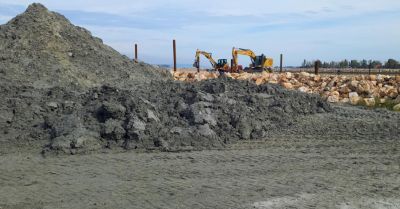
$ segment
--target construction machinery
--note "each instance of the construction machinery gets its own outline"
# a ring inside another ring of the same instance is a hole
[[[238,66],[238,55],[242,55],[249,56],[251,60],[252,63],[247,67],[243,69],[244,71],[253,72],[261,72],[266,70],[270,72],[272,72],[273,63],[273,59],[271,58],[267,58],[264,54],[257,56],[252,50],[233,47],[232,52],[232,71],[241,71],[240,66]]]
[[[198,49],[196,50],[195,61],[193,65],[193,66],[197,68],[199,72],[200,66],[200,55],[202,55],[206,57],[210,62],[214,70],[219,71],[229,71],[230,69],[230,67],[227,61],[227,59],[218,59],[217,63],[212,57],[212,54]]]

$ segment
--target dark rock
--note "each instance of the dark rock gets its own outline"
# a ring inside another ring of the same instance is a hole
[[[119,104],[110,102],[104,102],[97,112],[97,116],[99,120],[100,121],[104,122],[109,119],[111,118],[114,119],[121,119],[125,116],[126,108],[123,106]]]

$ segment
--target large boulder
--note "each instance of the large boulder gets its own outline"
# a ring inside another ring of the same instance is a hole
[[[356,105],[359,103],[362,98],[359,96],[357,92],[350,92],[349,95],[349,99],[351,104]]]

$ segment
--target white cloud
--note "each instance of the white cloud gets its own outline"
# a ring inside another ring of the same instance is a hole
[[[88,0],[84,1],[78,0],[61,1],[47,0],[2,0],[1,3],[8,4],[27,5],[34,2],[38,2],[43,3],[51,9],[68,10],[75,10],[95,12],[100,12],[123,15],[138,13],[146,13],[146,11],[151,11],[157,8],[161,9],[166,7],[166,13],[180,10],[191,11],[198,11],[204,14],[209,14],[219,16],[234,15],[249,15],[262,16],[266,14],[306,13],[311,11],[315,12],[319,15],[327,15],[325,10],[332,10],[336,12],[329,15],[339,16],[340,15],[353,14],[361,12],[400,8],[400,1],[394,0],[383,0],[379,1],[371,0],[321,0],[317,1],[313,0],[282,0],[278,1],[266,0],[250,0],[246,1],[238,0],[204,0],[200,1],[196,0],[148,0],[144,1],[140,0],[133,1],[123,0],[116,0],[112,1],[104,0]]]
[[[178,42],[179,62],[188,63],[192,62],[195,49],[199,48],[213,52],[216,58],[229,57],[232,46],[250,48],[259,53],[265,53],[277,59],[280,53],[284,53],[287,62],[291,65],[300,64],[303,58],[312,59],[316,58],[325,59],[340,59],[348,57],[385,59],[390,56],[400,56],[400,47],[396,37],[400,36],[400,1],[396,0],[318,0],[282,0],[278,1],[266,0],[250,0],[246,1],[228,0],[168,0],[156,0],[138,1],[118,0],[114,1],[96,0],[79,1],[75,0],[64,1],[44,0],[35,0],[45,4],[50,10],[65,11],[98,12],[100,16],[96,16],[98,24],[87,23],[82,19],[74,19],[75,24],[82,24],[113,47],[125,54],[132,56],[132,43],[139,42],[141,54],[146,61],[156,63],[167,62],[171,61],[171,40],[175,38]],[[125,21],[123,25],[108,21],[101,20],[101,12],[118,16],[117,21]],[[14,4],[26,6],[33,1],[27,0],[2,0],[0,4]],[[0,21],[4,22],[5,17],[0,16]],[[248,61],[243,57],[243,62]],[[107,25],[101,24],[106,21]]]

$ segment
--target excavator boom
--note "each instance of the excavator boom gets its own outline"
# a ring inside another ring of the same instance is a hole
[[[233,61],[234,66],[238,66],[238,55],[242,55],[249,56],[253,64],[255,57],[256,59],[256,56],[254,52],[248,49],[237,48],[233,47],[232,51],[232,55]]]
[[[214,69],[215,67],[216,69],[217,63],[212,57],[212,54],[204,51],[201,51],[197,49],[196,51],[195,60],[194,66],[197,67],[199,66],[200,56],[201,55],[205,56],[210,62]]]
[[[198,49],[196,50],[195,61],[193,65],[193,66],[199,69],[200,65],[200,55],[202,55],[207,58],[210,62],[214,70],[219,70],[228,71],[230,68],[228,63],[227,65],[227,60],[225,59],[219,59],[217,63],[212,57],[212,54]]]

